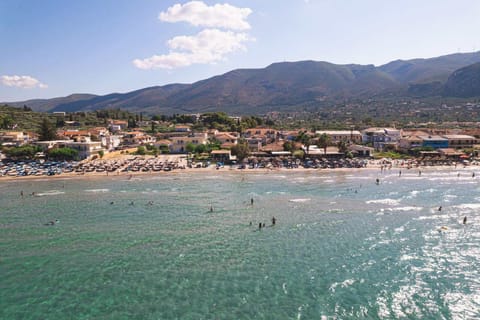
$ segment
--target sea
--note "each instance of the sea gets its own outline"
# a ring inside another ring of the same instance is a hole
[[[475,167],[452,169],[393,169],[389,170],[365,169],[354,171],[295,171],[215,170],[201,169],[193,173],[184,171],[151,175],[80,178],[33,179],[0,181],[0,319],[344,319],[480,319],[480,175],[475,176]]]

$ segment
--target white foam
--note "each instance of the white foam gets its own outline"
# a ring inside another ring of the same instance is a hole
[[[384,199],[370,200],[366,201],[366,204],[381,204],[394,205],[399,204],[400,201],[396,199],[386,198]]]
[[[408,206],[404,206],[406,207],[398,207],[390,208],[387,210],[394,211],[418,211],[422,210],[422,207]]]
[[[480,203],[466,203],[468,204],[463,204],[456,206],[456,208],[465,209],[479,209],[480,207]]]
[[[56,190],[52,190],[50,191],[49,191],[41,193],[37,193],[34,195],[40,197],[45,196],[51,196],[65,194],[65,192]]]
[[[296,199],[290,199],[289,202],[306,202],[312,200],[309,198],[300,198]]]
[[[99,193],[104,192],[108,192],[111,190],[107,189],[86,189],[85,192]]]

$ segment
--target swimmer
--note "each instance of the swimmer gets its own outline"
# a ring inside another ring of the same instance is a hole
[[[59,220],[57,219],[55,220],[53,220],[47,223],[45,223],[45,226],[52,226],[59,223]]]

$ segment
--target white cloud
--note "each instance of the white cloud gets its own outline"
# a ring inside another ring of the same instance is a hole
[[[159,68],[170,69],[188,66],[194,64],[198,64],[213,63],[219,61],[224,60],[226,54],[239,50],[245,50],[243,43],[252,39],[246,33],[238,33],[230,31],[223,31],[216,29],[206,29],[193,36],[178,36],[171,39],[166,43],[171,50],[169,54],[155,55],[149,58],[143,59],[135,59],[132,64],[141,69],[152,69]]]
[[[47,85],[42,83],[38,80],[30,76],[21,76],[15,75],[9,76],[4,74],[1,78],[3,84],[10,87],[28,88],[40,88],[44,89],[48,87]]]
[[[235,30],[245,30],[250,29],[250,26],[246,19],[253,11],[249,8],[240,8],[227,4],[216,4],[210,7],[201,1],[191,1],[184,4],[176,4],[170,7],[166,11],[159,14],[159,19],[166,22],[187,22],[195,26],[199,26],[211,28],[221,28]]]

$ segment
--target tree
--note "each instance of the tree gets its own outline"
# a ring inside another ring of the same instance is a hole
[[[144,155],[146,154],[146,150],[144,146],[138,146],[137,148],[137,152],[135,152],[139,155]]]
[[[207,145],[203,144],[199,144],[197,145],[196,145],[195,149],[195,153],[199,154],[203,153],[207,151]]]
[[[26,145],[24,146],[18,147],[4,148],[3,151],[9,158],[20,159],[32,159],[35,155],[36,153],[41,151],[41,149],[37,146]]]
[[[326,155],[326,150],[330,142],[330,138],[327,134],[323,133],[318,138],[318,146],[323,148],[324,150],[324,155]]]
[[[342,140],[337,143],[337,146],[339,150],[339,152],[344,154],[348,151],[348,147],[346,141],[344,140]]]
[[[285,141],[283,145],[283,147],[284,151],[288,151],[293,153],[293,152],[295,149],[295,143],[291,141]]]
[[[306,149],[306,154],[308,154],[311,143],[311,136],[305,131],[301,131],[297,137],[297,141],[301,142],[304,146]]]
[[[48,152],[48,158],[58,160],[73,160],[78,159],[78,151],[74,149],[65,147],[66,148],[58,148],[50,149]]]
[[[185,149],[188,153],[192,153],[195,152],[195,148],[196,148],[195,144],[194,144],[190,142],[188,142],[185,147]]]
[[[250,152],[248,145],[245,141],[241,141],[243,142],[238,142],[237,145],[232,146],[231,151],[232,155],[235,155],[239,161],[241,161],[249,156]]]
[[[39,141],[48,141],[57,139],[57,136],[55,126],[45,117],[40,125],[40,128],[38,132],[39,134]]]

